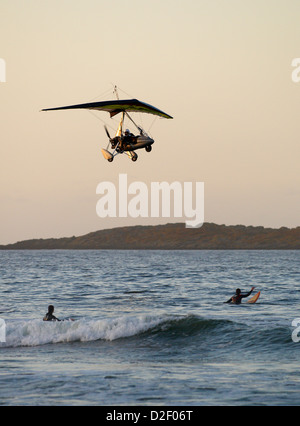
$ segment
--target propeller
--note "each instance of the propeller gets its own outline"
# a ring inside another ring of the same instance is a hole
[[[107,145],[106,151],[107,149],[108,151],[110,144],[112,148],[115,148],[114,139],[112,139],[106,125],[104,125],[105,131],[108,137],[109,141]],[[113,161],[111,160],[109,159],[109,161]]]
[[[104,125],[105,130],[107,135],[110,140],[111,140],[111,138],[106,125]]]

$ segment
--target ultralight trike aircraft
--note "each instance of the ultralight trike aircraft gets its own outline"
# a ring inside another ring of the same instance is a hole
[[[121,117],[117,131],[112,139],[106,125],[104,127],[109,140],[109,142],[106,148],[101,150],[104,158],[110,162],[112,162],[115,156],[119,154],[126,153],[132,161],[136,161],[138,157],[135,151],[144,148],[149,153],[152,149],[152,145],[154,141],[139,124],[138,126],[129,114],[129,112],[136,113],[143,113],[152,114],[164,118],[170,119],[174,118],[155,107],[135,99],[122,100],[118,99],[117,100],[113,100],[80,104],[53,108],[43,109],[42,111],[74,109],[83,109],[104,111],[109,112],[111,118],[121,112]],[[139,131],[139,135],[134,135],[127,129],[123,131],[125,117],[131,121]],[[109,144],[113,152],[109,152]]]

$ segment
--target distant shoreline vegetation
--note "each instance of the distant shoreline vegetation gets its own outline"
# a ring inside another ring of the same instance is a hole
[[[186,228],[184,223],[149,226],[132,226],[107,229],[89,233],[82,236],[75,237],[40,239],[33,239],[0,246],[0,250],[39,250],[60,249],[64,250],[81,249],[93,250],[97,249],[126,250],[229,250],[291,250],[300,249],[300,227],[290,229],[285,227],[276,229],[259,226],[247,226],[241,225],[229,226],[210,223],[204,223],[201,228]]]

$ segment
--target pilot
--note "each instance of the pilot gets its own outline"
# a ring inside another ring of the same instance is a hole
[[[125,137],[131,138],[134,137],[134,134],[131,133],[129,129],[126,129],[125,132]]]
[[[121,140],[120,145],[120,149],[123,151],[127,144],[130,144],[134,143],[134,134],[131,133],[129,129],[126,129],[125,132],[125,134]]]

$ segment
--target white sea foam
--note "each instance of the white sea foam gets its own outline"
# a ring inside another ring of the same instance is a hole
[[[139,316],[124,316],[116,318],[100,319],[84,319],[76,321],[48,322],[44,322],[40,320],[15,320],[7,322],[6,333],[6,343],[1,345],[6,347],[35,346],[53,343],[71,342],[78,341],[93,341],[101,339],[111,341],[121,338],[133,336],[146,331],[166,321],[166,316],[156,316],[143,315]]]

